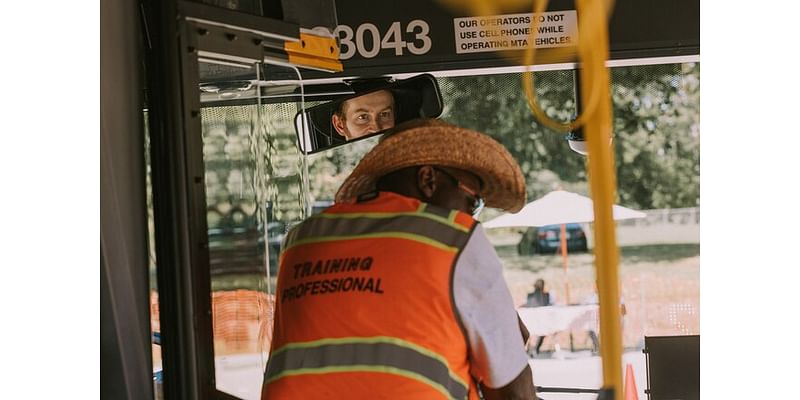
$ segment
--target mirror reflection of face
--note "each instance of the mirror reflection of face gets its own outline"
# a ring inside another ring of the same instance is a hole
[[[350,140],[391,128],[395,125],[394,98],[389,90],[380,90],[344,101],[340,110],[332,116],[332,122],[334,127],[339,134]]]

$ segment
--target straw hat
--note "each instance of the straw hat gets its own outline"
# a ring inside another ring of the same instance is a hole
[[[480,194],[484,199],[487,206],[514,212],[519,211],[525,203],[526,197],[525,183],[519,165],[502,145],[487,135],[453,125],[437,119],[417,119],[396,126],[392,131],[384,135],[380,143],[373,148],[360,162],[344,182],[336,194],[336,202],[346,202],[362,194],[375,190],[377,180],[388,173],[412,166],[431,165],[455,168],[470,172],[479,177],[483,184]]]

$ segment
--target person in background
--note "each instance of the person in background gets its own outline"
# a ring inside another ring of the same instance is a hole
[[[534,286],[534,291],[527,295],[527,300],[524,306],[529,307],[536,307],[553,305],[555,302],[555,295],[551,293],[545,289],[545,283],[543,279],[536,279]]]
[[[535,307],[550,306],[554,304],[555,300],[555,296],[547,290],[545,288],[545,283],[543,279],[536,279],[534,286],[534,291],[527,295],[527,300],[524,306],[527,307]],[[538,336],[534,349],[536,354],[540,354],[540,349],[546,336]]]
[[[394,97],[390,90],[379,90],[343,101],[338,109],[332,116],[332,124],[338,134],[345,137],[347,141],[395,127],[395,104]]]
[[[525,204],[525,182],[519,166],[506,149],[487,135],[433,119],[420,119],[399,125],[366,154],[337,192],[335,205],[295,226],[285,237],[277,284],[274,333],[262,389],[262,399],[376,399],[480,399],[537,399],[530,366],[524,348],[526,337],[502,273],[502,264],[482,227],[474,218],[484,205],[515,212]]]

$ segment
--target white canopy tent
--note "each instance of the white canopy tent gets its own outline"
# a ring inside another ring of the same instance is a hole
[[[569,284],[566,278],[568,265],[565,226],[568,223],[594,222],[593,201],[589,198],[572,192],[561,190],[555,190],[536,200],[529,203],[516,213],[507,213],[490,220],[482,225],[486,228],[517,227],[535,227],[562,224],[560,236],[562,258],[565,277],[565,300],[570,304]],[[612,206],[614,220],[641,218],[646,217],[645,213],[617,205]]]
[[[486,228],[541,226],[560,224],[594,222],[593,203],[590,198],[574,193],[562,190],[555,190],[536,200],[529,203],[517,213],[506,213],[482,224]],[[645,213],[617,205],[613,205],[613,214],[614,220],[641,218],[645,217]]]

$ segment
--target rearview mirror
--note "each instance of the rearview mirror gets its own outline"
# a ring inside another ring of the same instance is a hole
[[[434,77],[428,73],[403,80],[391,81],[384,78],[349,82],[355,93],[346,97],[327,103],[318,105],[296,115],[295,122],[299,148],[303,153],[312,154],[365,138],[380,134],[397,124],[416,118],[436,118],[442,113],[442,100],[438,85]]]

